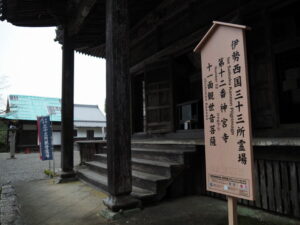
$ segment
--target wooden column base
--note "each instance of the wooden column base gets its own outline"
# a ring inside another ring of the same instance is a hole
[[[110,196],[103,200],[104,205],[114,212],[118,212],[120,210],[126,210],[135,208],[139,208],[141,207],[141,203],[140,200],[136,199],[129,195],[114,196],[110,195]]]
[[[74,181],[78,180],[76,173],[73,171],[69,171],[71,172],[61,172],[59,177],[57,181],[57,183],[65,183]]]

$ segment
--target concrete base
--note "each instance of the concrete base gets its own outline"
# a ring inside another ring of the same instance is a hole
[[[127,210],[137,208],[141,208],[141,201],[132,197],[133,196],[128,195],[114,196],[110,195],[109,197],[103,200],[104,205],[114,212],[118,212],[121,210]]]
[[[109,220],[115,220],[124,218],[135,214],[141,212],[141,209],[139,208],[133,208],[135,209],[124,210],[126,211],[121,210],[117,212],[114,212],[109,209],[104,209],[100,212],[103,217]]]
[[[59,175],[59,177],[56,182],[57,184],[61,183],[65,183],[75,181],[79,180],[78,179],[76,173],[73,171],[69,172],[61,172]]]

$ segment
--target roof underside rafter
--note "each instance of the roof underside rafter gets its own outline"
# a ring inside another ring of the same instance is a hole
[[[63,28],[61,25],[68,23],[69,33],[73,38],[75,50],[92,56],[105,57],[105,0],[23,0],[0,0],[0,19],[5,20],[17,26],[36,27],[58,26],[56,40],[63,44],[61,32]],[[161,0],[129,0],[129,14],[132,28],[142,21],[144,17],[150,13],[154,9],[161,4]],[[163,2],[170,2],[174,0],[166,0]]]

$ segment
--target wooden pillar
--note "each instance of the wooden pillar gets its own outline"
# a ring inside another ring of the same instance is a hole
[[[107,102],[107,144],[108,152],[107,156],[108,176],[108,191],[111,196],[104,200],[104,204],[113,211],[118,211],[121,209],[133,208],[139,206],[139,201],[130,196],[132,189],[131,162],[131,145],[130,108],[129,53],[129,26],[128,15],[127,0],[106,0],[106,74],[107,94],[106,98]]]
[[[74,51],[72,46],[72,42],[68,34],[67,28],[65,26],[64,31],[64,38],[62,60],[62,89],[61,112],[62,121],[61,138],[61,164],[62,172],[60,177],[60,181],[66,181],[75,177],[75,174],[73,168],[73,159],[74,155],[73,150],[73,125],[74,97]]]

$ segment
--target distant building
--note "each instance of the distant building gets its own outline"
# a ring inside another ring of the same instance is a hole
[[[17,127],[16,144],[17,151],[21,151],[27,149],[33,150],[37,149],[37,128],[36,121],[38,116],[45,116],[49,115],[52,122],[53,138],[53,146],[61,146],[61,100],[58,98],[53,98],[33,96],[17,95],[8,95],[6,114],[0,115],[0,119],[7,123],[8,127],[12,124]],[[79,140],[104,140],[106,136],[106,118],[97,105],[92,105],[74,104],[74,141]]]

